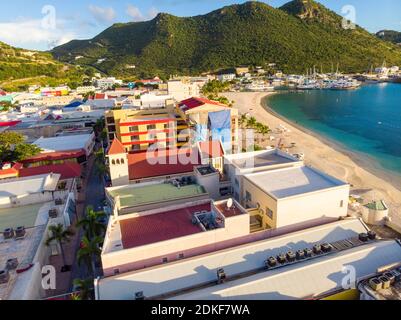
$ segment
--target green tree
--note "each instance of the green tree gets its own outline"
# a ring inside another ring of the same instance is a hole
[[[93,279],[83,279],[85,280],[79,279],[75,279],[73,282],[73,283],[75,290],[79,291],[78,299],[75,300],[88,300],[92,299],[93,285]]]
[[[85,232],[85,234],[88,239],[92,239],[98,236],[102,236],[104,233],[106,229],[103,223],[100,222],[100,218],[101,219],[107,216],[106,215],[103,211],[95,212],[92,206],[88,206],[86,209],[86,213],[85,217],[80,220],[77,224],[77,227],[82,228]]]
[[[36,155],[41,152],[41,149],[35,145],[25,143],[25,140],[22,134],[10,131],[6,131],[0,134],[0,162],[15,162],[24,160],[28,158]]]
[[[251,117],[247,119],[246,127],[251,129],[255,129],[257,122],[256,118],[255,117]]]
[[[51,225],[49,228],[50,234],[47,239],[45,243],[48,247],[54,241],[59,245],[61,253],[64,266],[67,266],[64,249],[64,244],[68,242],[70,242],[70,238],[75,234],[71,230],[67,229],[66,230],[62,224],[57,224],[59,225]]]
[[[103,241],[101,237],[96,237],[92,239],[88,239],[88,237],[84,236],[81,242],[81,247],[77,254],[78,264],[81,265],[85,263],[88,268],[94,279],[96,278],[96,260],[100,258],[101,251],[99,247],[100,243]]]

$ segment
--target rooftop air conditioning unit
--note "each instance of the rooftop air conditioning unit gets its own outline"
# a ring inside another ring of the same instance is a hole
[[[277,261],[281,264],[285,264],[287,261],[286,256],[285,254],[281,254],[277,256]]]
[[[26,233],[25,227],[23,226],[21,226],[16,229],[15,234],[16,239],[20,239],[25,237]]]
[[[313,250],[309,248],[305,248],[307,249],[304,249],[305,257],[308,258],[312,257],[313,251]]]
[[[3,233],[4,239],[12,239],[14,236],[14,232],[13,228],[8,228],[4,230]]]
[[[383,283],[383,289],[389,289],[391,285],[390,279],[389,279],[385,276],[381,276],[380,278],[379,276],[379,280]]]
[[[294,262],[296,259],[296,254],[294,252],[290,251],[286,254],[286,255],[288,262]]]
[[[305,259],[305,251],[301,250],[298,250],[296,253],[296,259],[300,260]]]
[[[384,276],[390,280],[390,284],[392,285],[393,284],[396,282],[396,278],[394,274],[391,272],[387,272],[383,274],[385,275]]]
[[[277,266],[277,259],[275,257],[271,257],[267,259],[266,264],[267,268],[272,268]]]
[[[359,234],[359,240],[363,242],[367,242],[369,239],[369,237],[367,233],[363,233]]]
[[[375,240],[377,236],[375,232],[374,231],[370,231],[366,234],[368,234],[368,238],[371,240]]]
[[[224,283],[227,277],[226,278],[226,274],[223,268],[219,269],[218,268],[217,275],[217,280],[218,284],[220,284]]]
[[[49,218],[57,218],[58,214],[58,210],[54,208],[50,210],[49,211]]]
[[[8,283],[8,282],[10,278],[9,271],[7,270],[0,270],[0,284],[4,284]]]
[[[8,259],[6,263],[6,266],[7,270],[14,270],[18,267],[19,261],[18,263],[18,258],[11,258],[13,259]]]
[[[383,288],[383,284],[382,281],[381,281],[377,278],[372,278],[374,279],[370,279],[369,284],[369,285],[374,291],[378,291],[382,289]]]
[[[327,253],[332,251],[332,246],[330,244],[326,243],[325,243],[321,245],[321,248],[324,253]]]
[[[316,254],[320,254],[322,252],[322,248],[321,245],[317,244],[313,246],[313,253]]]
[[[143,291],[139,292],[136,292],[135,295],[135,300],[139,301],[141,300],[145,300],[145,297]]]

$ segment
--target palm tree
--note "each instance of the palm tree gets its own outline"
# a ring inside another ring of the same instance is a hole
[[[78,252],[77,257],[79,266],[83,264],[81,263],[85,263],[92,274],[94,280],[96,277],[96,268],[95,261],[99,258],[101,253],[101,249],[99,248],[99,244],[103,241],[101,237],[96,237],[91,240],[86,236],[84,236],[81,242],[81,247]]]
[[[91,297],[91,293],[93,289],[93,280],[91,279],[83,279],[85,280],[79,279],[75,279],[73,282],[75,289],[79,291],[79,300],[90,300]]]
[[[74,234],[75,233],[68,229],[65,229],[63,225],[61,224],[57,224],[59,225],[53,225],[49,226],[49,231],[51,232],[51,236],[48,237],[45,243],[47,247],[48,246],[54,241],[55,241],[59,244],[63,262],[64,267],[67,265],[66,262],[64,249],[63,244],[72,240],[70,239]]]
[[[88,239],[92,239],[99,236],[102,236],[106,229],[105,225],[100,222],[99,220],[107,216],[106,215],[103,211],[95,212],[92,206],[88,206],[86,209],[86,213],[85,217],[78,221],[77,226],[83,228]]]
[[[254,129],[257,123],[256,118],[254,117],[249,117],[251,118],[247,119],[247,128],[251,128]]]
[[[244,114],[242,114],[239,120],[240,127],[241,126],[242,126],[246,124],[247,122],[247,116]]]

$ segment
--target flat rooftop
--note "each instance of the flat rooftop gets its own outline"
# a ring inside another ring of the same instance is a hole
[[[26,206],[16,207],[12,208],[0,209],[0,232],[2,232],[7,228],[11,227],[15,229],[21,226],[25,226],[27,229],[34,226],[40,210],[45,204],[41,203],[39,204],[35,204]]]
[[[232,155],[226,156],[229,161],[239,169],[250,169],[263,167],[268,166],[274,166],[278,165],[295,163],[300,161],[274,148],[274,150],[251,152]]]
[[[284,198],[332,188],[347,185],[346,183],[306,166],[300,167],[293,167],[264,172],[249,174],[245,175],[245,178],[267,193],[278,199]]]
[[[6,198],[22,196],[37,193],[48,191],[55,191],[57,187],[61,174],[47,174],[29,177],[24,178],[20,178],[8,179],[0,183],[0,198]]]
[[[173,210],[151,215],[122,220],[120,221],[120,225],[122,237],[122,241],[124,249],[128,249],[158,242],[165,241],[198,233],[205,231],[198,225],[192,223],[193,213],[205,211],[210,212],[211,210],[211,204],[209,203],[201,205],[197,205],[180,209]]]
[[[161,183],[138,187],[125,188],[117,189],[109,191],[112,197],[120,196],[120,204],[122,208],[131,207],[168,201],[194,197],[207,194],[206,190],[201,186],[197,184],[192,184],[178,187],[168,183]]]
[[[33,143],[40,148],[45,152],[65,151],[70,150],[85,149],[86,145],[89,140],[93,138],[93,134],[83,134],[79,135],[73,135],[56,137],[46,138],[40,138]]]

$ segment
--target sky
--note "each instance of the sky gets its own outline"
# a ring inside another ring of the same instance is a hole
[[[29,0],[2,0],[0,15],[0,40],[17,47],[35,50],[49,50],[55,46],[63,44],[73,39],[90,39],[114,23],[119,22],[142,21],[152,19],[160,12],[165,12],[179,16],[191,16],[204,14],[227,5],[246,2],[246,0],[78,0]],[[344,16],[353,17],[356,23],[373,33],[383,29],[389,29],[401,31],[401,0],[319,0],[322,4]],[[280,6],[290,0],[261,0],[275,7]]]

